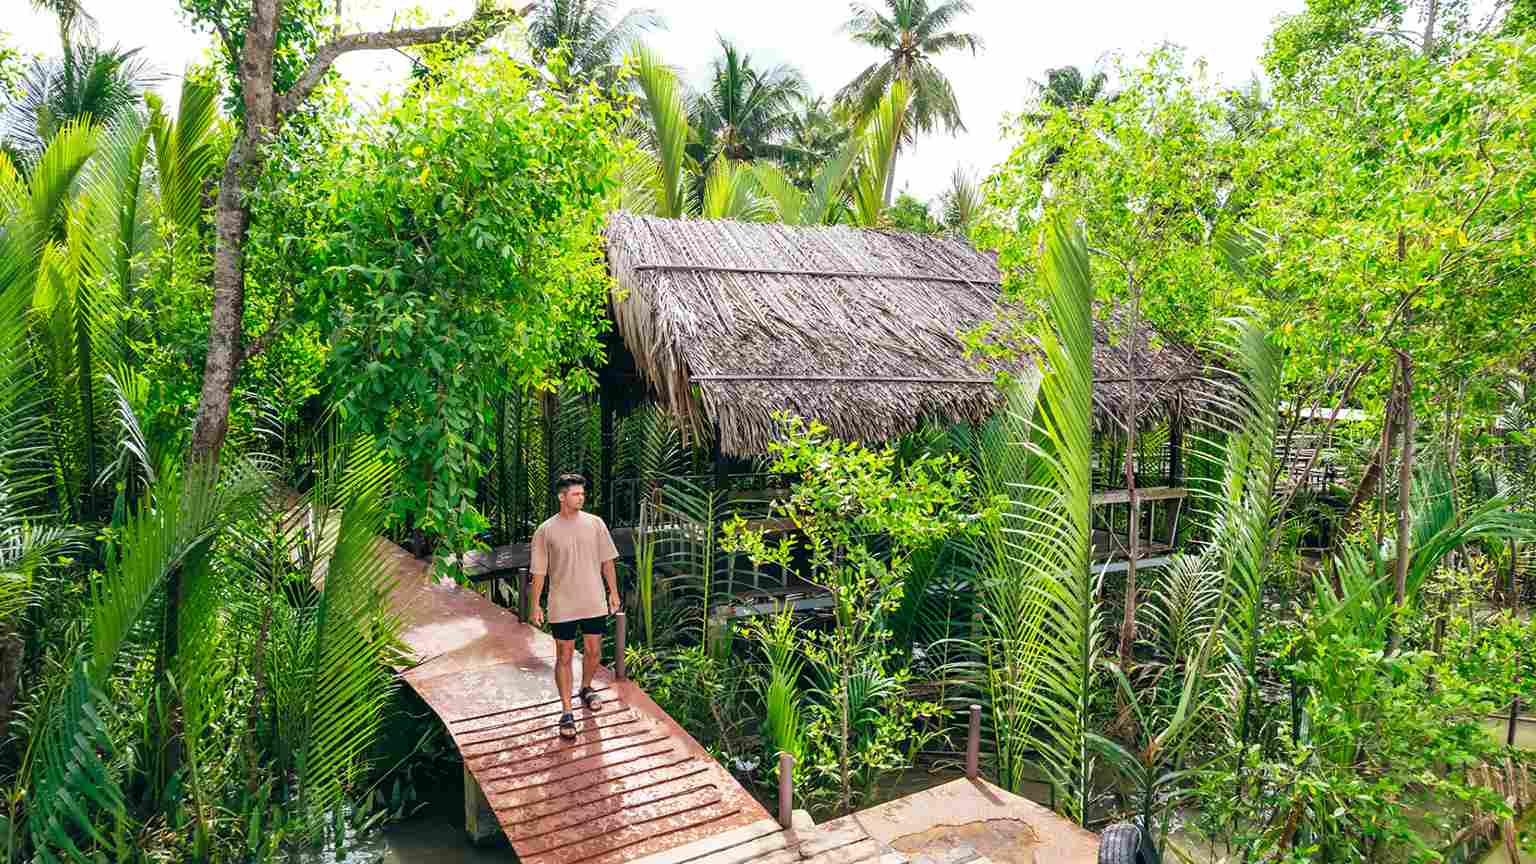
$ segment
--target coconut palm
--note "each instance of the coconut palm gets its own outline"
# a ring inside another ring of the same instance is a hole
[[[94,32],[96,25],[96,19],[84,10],[81,0],[31,0],[32,6],[37,10],[53,14],[57,19],[61,47],[67,53],[71,50],[72,43]]]
[[[137,49],[105,48],[83,44],[71,47],[62,58],[39,58],[30,63],[18,84],[19,93],[0,114],[0,148],[9,153],[19,169],[29,171],[52,137],[70,121],[88,117],[99,123],[109,123],[138,105],[144,92],[157,79]]]
[[[583,82],[593,80],[611,84],[625,49],[647,30],[665,28],[664,19],[652,9],[633,9],[616,18],[616,3],[612,0],[544,0],[529,18],[527,38],[534,62],[544,65],[553,51],[562,46],[569,52],[568,68],[573,81]]]
[[[1039,100],[1043,106],[1072,110],[1092,103],[1106,94],[1108,75],[1103,71],[1095,70],[1086,75],[1075,65],[1047,69],[1045,82],[1033,82],[1039,93]]]
[[[694,195],[688,146],[694,135],[689,120],[684,88],[675,71],[666,65],[654,51],[638,43],[632,48],[629,62],[634,63],[640,108],[637,135],[645,147],[636,164],[627,166],[621,198],[625,208],[670,218],[680,218],[690,212]]]
[[[957,165],[951,176],[950,185],[940,196],[941,220],[945,230],[963,237],[968,236],[972,227],[976,224],[985,203],[974,174]]]
[[[909,86],[909,114],[901,131],[902,141],[910,143],[917,133],[929,133],[941,126],[950,134],[964,130],[957,99],[949,80],[934,63],[935,56],[968,47],[973,54],[983,46],[980,36],[948,29],[961,16],[973,11],[969,0],[941,0],[936,5],[927,0],[885,0],[882,11],[860,2],[852,5],[853,15],[844,27],[854,41],[880,49],[887,56],[865,68],[837,93],[837,100],[862,117],[874,111],[884,93],[898,80]],[[889,205],[893,187],[889,181],[884,192],[884,202]]]
[[[796,186],[805,191],[811,190],[821,167],[834,157],[851,135],[851,126],[839,119],[821,97],[802,96],[791,119],[787,137],[781,148],[780,161]]]
[[[804,97],[805,82],[799,72],[792,67],[782,65],[768,69],[756,68],[751,57],[722,36],[719,41],[721,53],[713,60],[708,84],[692,101],[690,121],[699,138],[690,148],[698,161],[706,167],[721,156],[738,161],[778,156],[794,124],[796,107]]]

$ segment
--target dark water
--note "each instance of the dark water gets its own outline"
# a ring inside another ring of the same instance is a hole
[[[364,837],[349,837],[341,850],[326,849],[293,857],[294,864],[491,864],[505,864],[516,860],[504,839],[498,837],[495,843],[480,847],[471,844],[462,827],[462,819],[454,819],[437,806],[428,811],[371,833]]]

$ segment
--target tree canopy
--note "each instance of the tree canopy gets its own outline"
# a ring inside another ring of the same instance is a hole
[[[412,93],[353,130],[338,131],[324,149],[307,151],[305,135],[287,142],[304,163],[304,174],[269,187],[275,198],[261,205],[262,213],[306,212],[305,224],[262,231],[261,238],[279,244],[300,226],[310,240],[283,246],[290,278],[303,286],[299,313],[319,323],[333,345],[330,361],[335,400],[348,420],[375,437],[408,481],[396,512],[451,540],[463,540],[483,526],[471,504],[479,456],[488,443],[493,395],[509,385],[547,391],[564,379],[590,383],[590,366],[601,357],[599,338],[611,283],[601,255],[600,230],[607,204],[617,185],[622,150],[613,109],[593,84],[573,98],[542,87],[528,71],[503,54],[472,64],[456,64],[433,87]],[[341,177],[331,171],[337,163],[351,166]]]

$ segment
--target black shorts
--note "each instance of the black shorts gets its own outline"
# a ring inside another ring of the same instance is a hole
[[[578,630],[585,635],[600,635],[606,632],[606,616],[595,616],[587,618],[558,622],[550,622],[550,629],[555,639],[562,641],[573,641],[576,637]]]

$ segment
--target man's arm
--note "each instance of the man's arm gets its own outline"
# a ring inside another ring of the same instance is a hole
[[[608,594],[608,601],[611,613],[616,613],[622,610],[616,579],[615,559],[609,559],[602,562],[601,567],[601,572],[607,586]]]
[[[544,611],[539,603],[542,595],[545,579],[545,572],[531,574],[531,599],[529,603],[530,615],[530,623],[536,626],[542,625],[544,618]]]

